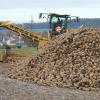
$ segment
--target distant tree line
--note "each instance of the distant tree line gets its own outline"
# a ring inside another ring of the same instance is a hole
[[[68,28],[76,28],[82,25],[89,26],[91,26],[100,27],[100,18],[81,18],[79,22],[77,23],[73,21],[68,23]],[[45,22],[41,23],[24,23],[20,25],[24,27],[27,29],[44,29],[42,28],[48,29],[49,27],[49,23],[48,22]]]

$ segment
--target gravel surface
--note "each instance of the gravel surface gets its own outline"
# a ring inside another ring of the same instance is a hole
[[[32,84],[20,81],[13,79],[7,78],[6,75],[7,71],[10,66],[10,64],[0,63],[0,100],[100,100],[100,92],[94,91],[84,91],[65,88],[51,87],[45,86],[41,86],[34,84]]]
[[[100,100],[100,92],[86,91],[76,90],[64,88],[51,87],[45,86],[41,86],[34,84],[30,84],[16,80],[7,78],[1,75],[0,78],[0,100]]]

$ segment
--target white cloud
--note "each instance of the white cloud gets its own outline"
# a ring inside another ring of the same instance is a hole
[[[6,0],[6,3],[5,0],[2,0],[0,3],[1,3],[0,8],[0,18],[1,22],[3,20],[10,20],[16,22],[30,22],[32,14],[33,16],[33,20],[38,21],[39,21],[38,17],[40,12],[44,12],[48,13],[50,12],[57,13],[61,13],[65,14],[64,13],[81,17],[86,17],[84,18],[90,17],[94,18],[95,17],[99,17],[100,19],[100,13],[99,15],[100,7],[100,0]]]
[[[6,3],[5,0],[1,0],[3,1],[0,1],[0,5],[1,3],[0,8],[3,9],[18,8],[52,8],[52,7],[54,8],[67,7],[65,8],[70,7],[84,7],[82,8],[89,7],[99,7],[100,5],[100,0],[6,0]]]

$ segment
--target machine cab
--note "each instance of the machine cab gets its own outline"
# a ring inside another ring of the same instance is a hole
[[[75,22],[78,22],[79,20],[80,19],[76,16],[72,16],[64,14],[64,15],[52,13],[46,14],[48,13],[40,13],[39,16],[39,18],[43,18],[42,19],[46,18],[47,20],[48,23],[49,21],[49,30],[50,36],[49,34],[50,37],[61,34],[66,32],[67,28],[68,22],[71,22],[71,18],[73,17]]]
[[[56,27],[61,27],[61,34],[66,32],[67,26],[69,15],[63,15],[55,14],[51,14],[50,17],[50,22],[49,20],[51,32],[54,33],[56,30],[55,31]]]

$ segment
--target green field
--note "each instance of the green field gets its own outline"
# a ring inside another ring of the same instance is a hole
[[[12,48],[11,51],[15,53],[16,53],[20,54],[18,53],[23,54],[28,54],[26,55],[31,54],[32,54],[36,52],[37,50],[37,48],[35,47],[25,47],[21,48]],[[4,49],[0,49],[0,53],[1,55],[4,51]]]
[[[31,52],[29,53],[37,51],[37,48],[35,47],[24,47],[22,48],[14,48],[12,49],[17,51],[24,52]]]
[[[0,54],[3,53],[4,49],[1,49],[0,47]]]

